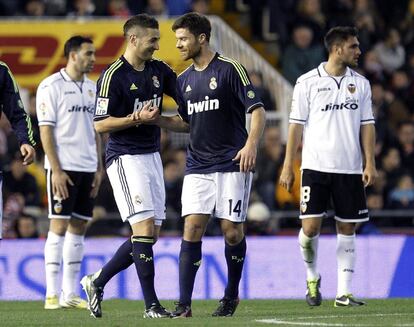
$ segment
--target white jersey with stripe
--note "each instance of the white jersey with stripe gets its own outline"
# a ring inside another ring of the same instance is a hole
[[[361,125],[374,124],[374,119],[372,110],[370,82],[364,77],[348,67],[343,77],[331,77],[324,69],[325,63],[324,61],[315,69],[299,77],[294,89],[289,123],[304,125],[302,159],[302,169],[310,169],[323,172],[354,174],[362,174],[362,154],[360,142],[360,131]]]
[[[39,126],[49,125],[55,127],[53,129],[57,153],[62,169],[71,171],[88,172],[95,172],[97,169],[97,153],[95,135],[93,124],[93,118],[95,102],[96,87],[96,83],[86,77],[82,82],[75,81],[70,78],[63,68],[60,71],[48,77],[41,82],[37,90],[36,99],[36,110],[39,123]],[[45,169],[51,169],[50,164],[46,155],[45,160]]]

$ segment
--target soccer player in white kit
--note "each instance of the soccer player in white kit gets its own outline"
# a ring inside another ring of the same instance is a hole
[[[186,131],[186,127],[190,129],[190,143],[187,150],[186,173],[183,184],[182,197],[182,215],[185,219],[183,239],[181,245],[179,269],[180,298],[172,317],[176,318],[192,316],[191,301],[196,273],[201,263],[202,251],[202,238],[210,216],[219,218],[225,241],[225,255],[228,271],[228,282],[222,299],[212,316],[233,316],[239,302],[238,289],[246,253],[246,241],[244,235],[244,225],[249,198],[253,170],[255,165],[258,143],[265,125],[265,112],[261,101],[256,94],[244,67],[235,60],[225,57],[212,50],[209,45],[211,26],[207,18],[196,13],[189,13],[177,19],[172,28],[176,35],[178,48],[184,60],[192,59],[193,63],[177,79],[177,95],[179,116],[171,117],[160,117],[158,125],[177,131]],[[251,126],[249,135],[246,130],[246,112],[251,114]]]
[[[38,87],[36,98],[36,108],[40,131],[40,136],[45,154],[45,167],[47,175],[48,213],[50,225],[45,247],[46,294],[44,309],[73,308],[86,309],[87,305],[86,301],[80,298],[77,292],[80,267],[83,257],[84,237],[87,222],[92,219],[94,201],[99,189],[103,169],[101,160],[100,139],[93,126],[93,117],[95,102],[96,84],[85,75],[93,70],[95,59],[95,49],[91,39],[80,36],[73,36],[65,42],[64,51],[67,63],[64,68],[43,80]],[[58,286],[60,267],[63,258],[63,266],[62,287]]]
[[[290,192],[294,180],[293,165],[294,157],[303,137],[300,215],[302,226],[299,235],[299,242],[302,255],[307,271],[307,284],[306,301],[311,306],[320,306],[322,299],[320,291],[321,277],[317,269],[317,259],[318,241],[323,217],[325,216],[331,197],[334,206],[337,231],[337,246],[338,280],[337,295],[334,303],[334,307],[349,306],[359,306],[365,304],[352,296],[351,283],[354,272],[356,250],[355,245],[355,224],[369,220],[364,187],[372,184],[377,176],[374,151],[375,143],[375,129],[371,103],[371,91],[369,81],[351,68],[357,67],[359,57],[361,53],[357,36],[357,29],[352,27],[333,27],[326,35],[324,41],[329,54],[328,61],[321,63],[318,67],[299,77],[294,88],[286,153],[279,183]]]

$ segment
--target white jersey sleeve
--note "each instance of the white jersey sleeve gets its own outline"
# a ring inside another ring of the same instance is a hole
[[[289,119],[289,123],[300,124],[304,125],[308,119],[309,113],[309,107],[310,109],[308,94],[307,96],[306,91],[305,82],[298,80],[294,88],[291,107],[291,111]]]
[[[37,90],[36,99],[36,113],[38,118],[39,126],[44,125],[49,125],[56,126],[56,118],[57,98],[54,94],[53,88],[50,82],[50,79],[45,79],[39,86]]]
[[[361,99],[361,125],[372,124],[376,123],[375,122],[372,109],[371,88],[369,83],[366,79],[364,84],[365,88],[364,93]]]

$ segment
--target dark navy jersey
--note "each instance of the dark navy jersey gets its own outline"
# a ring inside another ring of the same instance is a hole
[[[246,112],[251,113],[255,108],[264,106],[256,94],[245,68],[235,60],[217,54],[203,71],[196,71],[193,64],[177,78],[177,95],[179,107],[178,111],[182,119],[190,124],[190,141],[187,152],[186,174],[197,173],[230,172],[240,170],[238,163],[231,161],[240,149],[244,146],[247,139],[246,122]]]
[[[168,65],[161,61],[153,59],[146,62],[145,67],[142,71],[136,71],[122,55],[118,60],[111,64],[101,75],[97,83],[97,93],[94,120],[98,120],[106,118],[110,116],[115,117],[124,117],[136,111],[141,110],[144,105],[149,101],[153,101],[162,111],[162,98],[164,93],[176,99],[176,74]],[[127,154],[133,155],[151,153],[159,151],[160,147],[160,127],[153,125],[139,125],[139,126],[121,130],[110,133],[106,151],[106,166],[109,166],[113,160],[119,156]]]
[[[36,143],[33,137],[33,132],[30,118],[24,110],[22,101],[21,100],[17,84],[11,72],[6,64],[0,61],[0,116],[3,111],[10,122],[20,144],[29,144],[33,146],[37,144]]]

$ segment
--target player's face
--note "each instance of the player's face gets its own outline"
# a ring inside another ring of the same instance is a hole
[[[82,43],[80,50],[76,53],[75,59],[75,63],[77,70],[81,73],[85,74],[90,73],[93,69],[96,58],[95,57],[95,49],[92,43]]]
[[[144,61],[150,60],[152,57],[154,52],[159,49],[160,33],[158,29],[150,28],[139,28],[137,34],[131,34],[131,42],[134,44],[137,57]]]
[[[350,37],[339,47],[338,52],[339,57],[344,65],[346,66],[353,67],[357,67],[358,63],[359,56],[361,55],[361,51],[360,51],[358,39],[355,37]]]
[[[185,60],[193,59],[198,56],[201,50],[201,46],[196,36],[191,33],[188,29],[180,28],[175,31],[177,41],[176,46],[180,52],[181,57]]]

